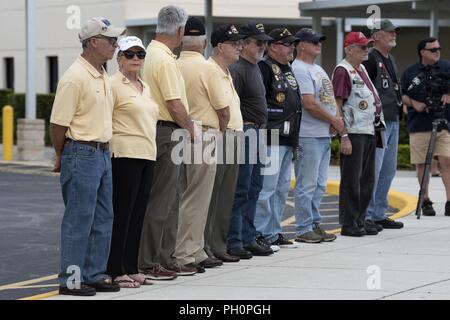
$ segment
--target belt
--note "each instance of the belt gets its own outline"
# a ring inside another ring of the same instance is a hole
[[[179,125],[174,122],[168,121],[163,121],[161,120],[157,122],[157,125],[160,126],[165,126],[173,128],[182,128]]]
[[[266,124],[257,124],[253,122],[244,122],[243,124],[247,126],[249,126],[253,127],[257,129],[264,129],[266,128]]]
[[[88,145],[94,148],[102,150],[108,150],[109,148],[109,143],[104,143],[92,141],[77,141],[70,139],[66,139],[65,143],[66,145],[70,143],[76,143],[86,145]]]

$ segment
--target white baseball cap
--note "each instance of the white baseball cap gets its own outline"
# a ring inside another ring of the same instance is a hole
[[[142,42],[138,37],[133,36],[129,36],[123,38],[118,41],[118,50],[121,51],[125,51],[133,47],[139,47],[143,49],[145,51],[146,49]]]
[[[91,18],[87,21],[83,25],[79,34],[80,42],[96,36],[101,35],[107,37],[117,38],[124,35],[126,32],[126,28],[118,28],[114,27],[108,19],[103,17],[94,17],[96,18]]]

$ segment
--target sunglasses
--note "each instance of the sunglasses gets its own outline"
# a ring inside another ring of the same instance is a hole
[[[94,38],[101,39],[103,39],[109,42],[109,44],[113,46],[117,44],[118,38],[112,37],[99,36],[95,36]]]
[[[443,49],[440,47],[435,47],[437,48],[423,49],[429,51],[433,53],[439,52]]]
[[[145,51],[141,51],[137,52],[127,50],[122,52],[121,55],[125,56],[125,58],[129,60],[134,59],[135,56],[137,56],[137,58],[141,60],[145,59],[146,55],[146,53]]]

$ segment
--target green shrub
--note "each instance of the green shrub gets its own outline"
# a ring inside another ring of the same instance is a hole
[[[398,149],[397,168],[400,169],[406,169],[411,170],[415,168],[410,162],[410,148],[409,144],[399,144]]]

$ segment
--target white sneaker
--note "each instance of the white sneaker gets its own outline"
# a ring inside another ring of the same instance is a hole
[[[273,252],[278,252],[280,249],[280,247],[276,245],[271,245],[270,248],[271,248]]]

